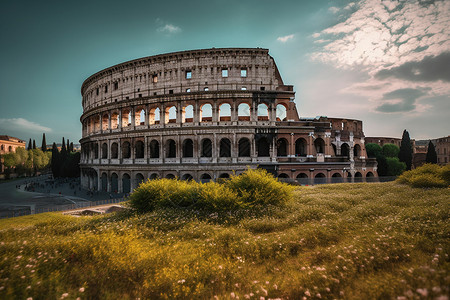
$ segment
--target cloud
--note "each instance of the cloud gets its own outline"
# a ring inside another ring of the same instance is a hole
[[[9,118],[11,119],[4,118],[0,118],[0,131],[5,131],[2,133],[7,134],[9,134],[9,132],[19,131],[28,132],[28,131],[41,133],[44,132],[52,132],[52,129],[27,120],[23,118]]]
[[[406,88],[392,91],[383,95],[383,100],[388,100],[387,102],[377,107],[375,111],[387,113],[410,112],[416,109],[416,100],[421,97],[427,94],[427,89],[420,89]]]
[[[181,32],[181,28],[172,24],[165,24],[165,25],[158,28],[157,31],[163,33],[169,34],[173,34]]]
[[[335,14],[340,11],[340,9],[336,7],[330,7],[328,10],[334,14]]]
[[[386,79],[390,77],[393,77],[410,81],[436,81],[440,80],[448,82],[450,81],[450,52],[446,52],[436,56],[428,56],[420,61],[408,62],[400,66],[389,69],[384,69],[375,74],[375,78],[380,79]]]
[[[294,34],[290,34],[292,35],[287,35],[282,37],[278,37],[277,40],[283,43],[287,42],[287,41],[292,39],[294,38]]]

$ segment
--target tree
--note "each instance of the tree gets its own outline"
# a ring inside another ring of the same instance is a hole
[[[72,152],[74,152],[74,146],[72,141],[70,144],[69,150],[70,154]]]
[[[437,162],[437,155],[434,144],[433,144],[430,139],[428,146],[428,148],[426,156],[426,163],[431,163],[436,164]]]
[[[43,133],[43,135],[41,149],[43,152],[46,152],[47,150],[46,140],[45,133]]]
[[[33,145],[32,149],[36,149],[36,144],[34,138],[33,140]]]
[[[52,146],[52,152],[51,165],[52,173],[55,178],[60,176],[60,167],[59,152],[55,142],[54,142]]]
[[[30,137],[28,145],[27,150],[31,150],[32,148],[32,142]]]
[[[66,149],[70,154],[70,146],[69,139],[67,139],[66,148]]]
[[[398,155],[399,161],[404,162],[406,165],[406,170],[411,170],[412,160],[412,149],[410,137],[408,131],[405,129],[403,132],[401,144],[399,153]]]
[[[401,163],[397,157],[386,157],[387,169],[388,176],[397,176],[401,174],[406,168],[406,164],[402,162]]]
[[[381,146],[375,143],[369,143],[365,145],[366,150],[368,157],[372,158],[376,158],[379,154],[382,154],[382,150]]]
[[[398,158],[398,154],[400,150],[399,147],[394,144],[385,144],[384,146],[383,144],[382,150],[383,154],[385,157]]]

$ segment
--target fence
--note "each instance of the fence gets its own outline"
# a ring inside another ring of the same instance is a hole
[[[388,182],[393,181],[398,177],[394,176],[386,176],[384,177],[365,177],[367,178],[359,177],[349,178],[335,177],[325,178],[327,177],[319,178],[299,178],[295,179],[285,178],[278,178],[279,181],[291,184],[298,185],[315,185],[322,184],[345,183],[358,183],[365,182],[369,183],[380,182]]]
[[[18,210],[10,211],[4,211],[0,212],[0,219],[5,218],[9,218],[41,213],[50,212],[63,211],[70,210],[79,209],[101,205],[111,204],[123,202],[127,200],[125,197],[123,198],[118,198],[101,200],[95,201],[83,202],[79,202],[75,204],[71,204],[48,206],[40,208],[35,208],[34,210],[30,207]]]

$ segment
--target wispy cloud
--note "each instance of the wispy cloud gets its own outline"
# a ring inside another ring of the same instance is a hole
[[[157,31],[162,33],[169,34],[174,34],[178,33],[182,31],[180,27],[176,26],[176,25],[165,22],[161,19],[157,18],[156,21],[156,22],[159,26],[157,29]]]
[[[291,35],[281,36],[283,37],[278,37],[277,40],[283,43],[287,42],[287,41],[292,39],[294,38],[294,34],[289,34]]]
[[[3,132],[4,134],[8,134],[8,132],[17,131],[28,131],[41,133],[44,132],[52,132],[52,129],[41,125],[31,121],[29,121],[23,118],[0,118],[0,132],[4,131]]]
[[[336,7],[330,7],[328,10],[334,14],[335,14],[340,11],[340,9]]]

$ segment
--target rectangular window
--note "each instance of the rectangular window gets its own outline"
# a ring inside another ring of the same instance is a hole
[[[97,88],[96,90],[96,94],[98,97],[99,93],[99,88]]]
[[[222,77],[225,77],[223,78],[228,77],[228,69],[222,69]]]
[[[142,94],[137,95],[140,97],[138,98],[142,98]]]
[[[109,92],[108,91],[108,85],[105,85],[105,93]]]
[[[241,77],[247,77],[247,69],[243,68],[241,70]]]
[[[191,92],[191,90],[192,89],[188,88],[187,87],[186,92],[190,93],[188,92]]]
[[[260,90],[263,91],[265,90],[265,87],[260,87]]]
[[[173,90],[169,90],[169,94],[173,94]]]
[[[191,79],[192,77],[192,72],[190,71],[186,71],[186,79]]]
[[[158,76],[159,75],[156,74],[152,75],[152,81],[153,83],[157,83],[158,81]]]
[[[117,90],[118,88],[118,82],[115,82],[114,85],[114,90]]]

